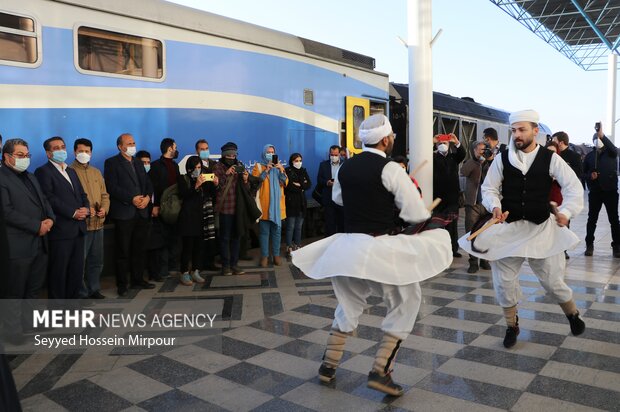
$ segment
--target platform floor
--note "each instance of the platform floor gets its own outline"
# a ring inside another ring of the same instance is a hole
[[[141,354],[25,355],[13,356],[11,363],[25,411],[196,411],[217,410],[246,411],[400,411],[572,411],[620,411],[620,260],[611,257],[609,224],[603,210],[599,224],[594,257],[583,257],[583,243],[570,253],[566,275],[588,328],[580,337],[571,336],[568,324],[558,305],[551,302],[526,264],[520,278],[524,296],[519,311],[521,331],[517,345],[509,350],[503,349],[504,322],[501,309],[495,303],[490,271],[466,274],[467,258],[455,259],[451,269],[422,284],[424,299],[415,328],[398,355],[393,379],[407,387],[404,397],[390,398],[366,387],[366,380],[381,333],[380,324],[386,310],[380,299],[370,298],[356,337],[348,339],[345,356],[334,385],[321,385],[316,375],[336,303],[329,281],[310,280],[289,265],[265,269],[250,267],[247,275],[235,277],[210,277],[208,288],[180,286],[174,278],[158,284],[158,288],[131,296],[137,308],[156,299],[204,299],[205,305],[221,314],[213,330],[184,338],[184,346],[171,349],[153,349],[147,354]],[[586,211],[572,221],[572,228],[582,239],[585,235]],[[107,299],[101,305],[114,306],[114,299]],[[103,292],[114,297],[114,288]]]

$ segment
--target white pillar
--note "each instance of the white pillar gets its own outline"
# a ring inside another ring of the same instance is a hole
[[[607,112],[606,121],[604,124],[604,133],[615,143],[620,141],[620,140],[616,141],[615,129],[616,125],[615,123],[616,119],[616,104],[617,82],[617,55],[613,52],[608,55],[608,74],[607,97]]]
[[[426,160],[427,164],[419,169],[415,176],[422,190],[425,204],[429,206],[433,199],[433,145],[432,141],[433,133],[432,63],[432,56],[430,43],[432,39],[432,25],[431,0],[408,0],[408,8],[409,76],[408,138],[410,163],[410,170],[414,170]]]

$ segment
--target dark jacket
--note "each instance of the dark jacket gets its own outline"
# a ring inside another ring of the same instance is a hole
[[[465,205],[472,206],[478,203],[477,201],[481,183],[483,182],[489,167],[490,163],[485,160],[482,162],[472,157],[463,164],[461,168],[460,174],[466,178],[465,183],[464,198],[465,196]],[[436,193],[434,197],[437,197]]]
[[[3,165],[0,169],[0,192],[2,212],[6,225],[6,230],[10,245],[10,259],[29,258],[37,255],[40,240],[38,234],[42,220],[46,218],[57,219],[35,176],[27,171],[23,172],[25,178],[29,180],[35,190],[35,196],[20,179],[14,171]],[[47,235],[42,238],[44,250],[47,250]]]
[[[79,221],[73,218],[76,210],[83,207],[90,208],[88,199],[75,170],[67,167],[66,171],[71,181],[71,185],[49,160],[48,161],[42,166],[36,169],[35,175],[54,212],[56,219],[49,235],[49,240],[61,240],[72,239],[80,235],[84,235],[87,229],[86,224],[86,220]]]
[[[287,185],[284,190],[286,207],[286,214],[291,217],[304,216],[306,211],[307,203],[305,192],[307,190],[311,187],[311,181],[305,168],[297,169],[289,165],[285,170],[289,180]],[[295,183],[299,184],[298,187]]]
[[[459,178],[459,165],[464,159],[466,155],[466,151],[463,144],[457,148],[451,144],[448,153],[445,157],[437,152],[433,154],[433,194],[434,198],[441,198],[442,201],[438,207],[440,210],[448,206],[458,205],[458,200],[460,191]]]
[[[195,188],[195,180],[188,175],[179,175],[177,182],[178,192],[183,201],[177,224],[177,231],[180,236],[202,236],[204,231],[203,212],[203,204],[206,198],[214,198],[214,193],[215,189],[212,183],[203,183],[197,191]],[[204,167],[202,172],[206,173]]]
[[[134,158],[130,161],[126,160],[121,153],[106,160],[104,166],[104,176],[107,190],[110,196],[111,203],[109,217],[113,219],[128,220],[132,219],[137,215],[143,218],[149,218],[149,207],[141,210],[136,208],[133,204],[133,197],[140,195],[145,195],[152,196],[153,192],[153,187],[151,182],[147,175],[143,165],[140,161]],[[134,168],[135,174],[131,172],[130,168]]]
[[[175,170],[174,183],[170,184],[169,181],[168,171],[163,156],[151,163],[151,168],[148,174],[153,186],[153,190],[154,194],[153,203],[154,206],[159,206],[162,194],[166,188],[177,182],[180,176],[178,165],[174,160],[171,160]]]
[[[579,154],[568,148],[559,153],[560,157],[568,164],[575,173],[580,180],[583,173],[581,157]]]
[[[611,141],[606,136],[601,139],[605,147],[599,150],[594,150],[587,154],[583,163],[583,171],[589,190],[594,191],[617,191],[618,178],[617,173],[617,149]],[[595,170],[599,173],[598,178],[594,180],[591,179],[591,175]]]
[[[319,168],[317,175],[317,186],[321,192],[323,201],[322,202],[322,206],[338,206],[332,200],[332,186],[327,186],[327,182],[332,179],[331,166],[331,160],[327,160],[320,163]],[[341,167],[344,162],[341,158]]]

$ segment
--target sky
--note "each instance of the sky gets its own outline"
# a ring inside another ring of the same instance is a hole
[[[550,46],[488,0],[432,0],[433,34],[441,28],[443,32],[433,46],[433,90],[459,97],[471,97],[480,103],[510,112],[530,108],[538,111],[542,120],[554,132],[562,130],[568,133],[572,143],[591,142],[594,122],[606,119],[607,71],[586,72]],[[407,0],[314,0],[310,1],[290,0],[174,0],[173,2],[303,37],[374,57],[376,61],[376,70],[389,74],[391,82],[408,83],[408,51],[396,36],[407,39]],[[620,103],[620,95],[616,89],[617,99]],[[616,119],[620,118],[617,110]]]

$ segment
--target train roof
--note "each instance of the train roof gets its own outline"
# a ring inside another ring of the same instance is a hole
[[[187,30],[194,31],[250,44],[317,58],[351,66],[385,76],[386,74],[374,71],[375,65],[375,59],[371,57],[282,32],[227,17],[161,0],[133,0],[129,1],[107,0],[51,0],[56,2],[153,22]]]
[[[483,105],[477,102],[472,98],[468,97],[460,98],[438,92],[433,92],[433,102],[434,110],[498,122],[508,124],[509,118],[509,113],[495,108]],[[390,83],[390,95],[407,103],[408,101],[408,84]]]

